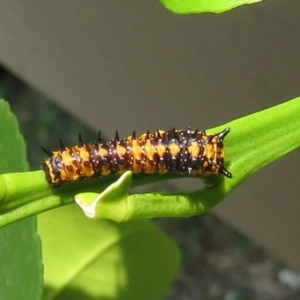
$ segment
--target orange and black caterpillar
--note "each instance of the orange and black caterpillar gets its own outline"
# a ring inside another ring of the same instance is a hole
[[[223,165],[224,161],[224,151],[223,140],[231,129],[227,128],[221,132],[216,134],[208,134],[204,131],[192,131],[189,126],[187,130],[179,130],[173,129],[169,131],[158,130],[153,133],[147,132],[137,137],[135,132],[130,136],[120,139],[117,131],[114,139],[104,142],[99,131],[97,142],[90,144],[84,144],[80,134],[78,144],[69,148],[64,146],[60,139],[60,150],[56,151],[49,151],[42,148],[50,157],[44,161],[43,166],[47,181],[53,186],[59,186],[64,183],[74,181],[83,178],[121,174],[128,170],[132,170],[135,174],[143,172],[149,174],[156,173],[163,174],[170,172],[181,174],[200,175],[221,174],[231,179],[232,175]]]

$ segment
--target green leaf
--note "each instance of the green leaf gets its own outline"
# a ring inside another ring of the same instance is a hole
[[[128,177],[132,172],[126,173],[99,195],[91,193],[75,195],[82,200],[78,203],[85,202],[85,206],[80,205],[84,210],[89,209],[89,213],[99,218],[110,219],[120,222],[137,219],[145,219],[157,217],[186,217],[206,212],[223,200],[233,189],[262,167],[276,160],[300,146],[300,97],[290,101],[239,119],[215,128],[212,132],[218,132],[228,127],[232,130],[224,142],[226,151],[226,166],[233,175],[233,179],[222,177],[213,187],[209,186],[192,192],[134,194],[126,196]],[[133,184],[138,184],[137,180],[133,180]],[[112,215],[110,207],[116,213]]]
[[[75,195],[75,201],[81,208],[87,217],[92,218],[102,218],[103,215],[104,218],[113,220],[117,222],[120,222],[124,220],[124,213],[126,213],[126,204],[130,187],[132,182],[132,171],[127,171],[123,174],[122,174],[118,180],[106,188],[101,194],[89,192],[90,193],[83,193]],[[116,204],[114,207],[114,203]]]
[[[39,216],[39,231],[43,244],[43,254],[45,269],[45,282],[47,286],[43,300],[90,299],[136,299],[137,294],[140,299],[146,300],[161,299],[166,292],[169,284],[177,273],[179,266],[179,251],[173,241],[165,236],[149,222],[143,221],[138,221],[121,224],[109,221],[98,221],[86,219],[77,206],[71,205],[43,214]]]
[[[82,200],[83,192],[102,193],[104,201],[98,201],[97,210],[101,212],[101,218],[107,218],[122,222],[137,219],[145,219],[159,217],[188,217],[206,212],[223,200],[232,190],[254,173],[268,164],[280,158],[300,146],[300,97],[267,109],[235,120],[207,131],[213,133],[217,133],[229,127],[231,131],[224,141],[225,147],[225,167],[233,174],[233,178],[227,178],[220,176],[214,176],[204,177],[210,185],[196,191],[180,192],[155,193],[124,195],[128,188],[126,180],[122,179],[120,183],[115,184],[118,175],[105,176],[94,179],[81,180],[52,189],[46,182],[42,171],[23,173],[10,173],[0,175],[0,209],[4,210],[0,217],[0,226],[4,226],[21,218],[67,204],[74,203],[74,196],[79,193]],[[137,174],[132,177],[132,187],[164,180],[183,177],[175,174],[169,173],[165,175],[153,174]],[[115,198],[110,195],[122,195]],[[124,190],[116,191],[119,187]],[[112,216],[111,212],[117,212]]]
[[[211,12],[212,13],[221,13],[233,9],[242,5],[252,4],[257,3],[264,0],[160,0],[163,5],[172,12],[180,14],[203,13]]]
[[[7,300],[15,300],[40,299],[42,293],[43,275],[42,277],[43,269],[41,259],[40,241],[36,231],[36,217],[32,217],[0,229],[0,267],[0,298]],[[16,118],[10,111],[8,104],[0,99],[0,118],[1,122],[0,139],[0,154],[1,158],[0,167],[0,173],[20,171],[28,171],[28,164],[26,160],[26,153],[25,144],[22,136],[20,135]]]

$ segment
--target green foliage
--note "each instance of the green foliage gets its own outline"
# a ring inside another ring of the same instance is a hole
[[[165,216],[172,217],[187,217],[207,211],[224,199],[226,195],[250,176],[266,165],[276,160],[300,146],[300,97],[284,103],[233,121],[208,131],[217,133],[227,127],[232,129],[225,141],[226,157],[226,167],[233,173],[233,178],[213,177],[207,180],[210,185],[196,191],[181,193],[155,193],[128,195],[129,185],[135,186],[176,177],[175,175],[137,175],[133,177],[129,171],[117,180],[118,176],[109,176],[76,182],[54,189],[47,184],[42,171],[1,174],[0,179],[0,224],[3,226],[37,213],[67,204],[73,203],[76,194],[85,201],[96,201],[96,217],[114,219],[119,222]],[[138,292],[143,299],[158,299],[166,292],[166,287],[175,275],[178,268],[178,250],[173,243],[144,220],[120,224],[107,221],[88,220],[79,215],[79,209],[71,206],[43,215],[40,220],[40,230],[43,239],[47,289],[45,293],[45,299],[74,299],[74,293],[84,293],[84,299],[96,299],[100,297],[107,299],[128,299]],[[2,249],[1,290],[7,291],[7,299],[37,299],[41,290],[41,272],[40,251],[34,218],[29,218],[0,230]],[[17,130],[16,121],[10,113],[6,104],[2,101],[0,105],[2,128],[0,139],[3,160],[0,166],[3,172],[25,171],[27,167],[25,160],[24,144]],[[6,282],[12,282],[17,286],[13,288]]]
[[[133,222],[121,225],[108,221],[98,221],[92,222],[84,217],[78,208],[73,205],[39,216],[39,230],[42,236],[46,288],[43,299],[132,299],[138,294],[143,299],[160,299],[167,291],[169,283],[176,275],[179,268],[179,250],[172,240],[166,236],[150,223],[143,221]],[[2,196],[0,208],[0,222],[4,220],[22,220],[0,229],[1,255],[0,285],[1,299],[10,300],[29,300],[41,299],[43,280],[43,266],[41,260],[41,247],[39,238],[36,231],[36,217],[25,218],[34,213],[35,204],[47,206],[47,198],[49,187],[40,171],[36,172],[24,172],[28,170],[24,141],[18,130],[16,118],[10,112],[7,103],[0,101],[0,114],[2,130],[0,132],[0,153],[3,158],[0,165],[0,172],[20,172],[2,177],[0,192]],[[32,201],[32,197],[45,199],[41,202]],[[61,204],[58,197],[57,206]],[[25,180],[26,174],[30,176]]]
[[[117,181],[118,176],[106,176],[95,179],[88,179],[75,182],[53,189],[46,182],[42,171],[23,173],[8,173],[0,176],[0,196],[3,212],[0,218],[0,226],[4,226],[19,219],[60,206],[74,202],[74,196],[80,192],[79,203],[85,196],[81,193],[88,192],[88,197],[82,202],[97,201],[99,205],[94,207],[98,210],[97,217],[122,222],[137,219],[145,219],[159,217],[188,217],[206,212],[223,200],[232,190],[254,173],[266,165],[276,160],[300,146],[299,116],[300,112],[300,98],[296,98],[287,102],[233,121],[210,130],[207,132],[218,132],[227,127],[231,128],[231,133],[225,138],[226,168],[233,174],[233,178],[226,178],[222,176],[213,176],[205,181],[211,184],[199,190],[184,193],[176,192],[137,194],[127,195],[128,185],[131,181],[131,173],[127,173]],[[156,175],[139,174],[132,177],[132,187],[157,181],[161,181],[180,176],[172,174],[166,175]]]
[[[242,5],[252,4],[257,3],[264,0],[160,0],[163,5],[172,12],[180,14],[203,13],[209,12],[214,13],[221,13],[233,9]]]
[[[119,222],[137,219],[160,217],[186,217],[202,213],[210,209],[224,199],[228,193],[254,173],[266,165],[276,160],[300,146],[300,121],[299,117],[300,111],[300,97],[290,101],[236,120],[215,128],[212,132],[218,132],[227,127],[231,128],[231,132],[225,140],[226,158],[226,167],[233,173],[233,178],[220,177],[220,182],[216,182],[214,187],[206,187],[196,191],[187,193],[158,193],[138,194],[125,196],[131,178],[126,173],[117,181],[99,195],[90,193],[77,195],[76,200],[85,211],[100,218],[108,218]],[[112,206],[117,213],[113,215],[110,210]]]
[[[23,300],[32,299],[30,300],[40,299],[42,291],[43,274],[43,268],[41,260],[41,252],[40,241],[36,231],[36,217],[25,219],[1,229],[0,234],[0,291],[1,299],[10,300]],[[0,118],[1,122],[0,139],[0,157],[1,155],[0,170],[1,173],[7,172],[28,171],[28,165],[26,159],[26,153],[25,144],[23,139],[19,132],[17,120],[14,115],[10,112],[8,104],[0,99]]]
[[[54,299],[58,300],[75,299],[137,299],[136,296],[145,300],[161,299],[166,292],[170,282],[175,276],[179,268],[179,250],[172,240],[163,235],[159,230],[150,223],[145,221],[138,221],[120,224],[110,221],[93,221],[86,219],[76,205],[70,205],[39,216],[39,231],[43,244],[43,256],[45,267],[45,283],[47,287],[44,296],[44,300]],[[78,298],[73,295],[79,291],[84,292],[84,296]]]

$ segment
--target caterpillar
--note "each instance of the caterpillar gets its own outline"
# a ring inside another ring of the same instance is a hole
[[[147,132],[137,137],[135,132],[130,136],[120,139],[117,131],[114,139],[107,142],[103,141],[100,131],[96,142],[91,144],[85,144],[79,133],[78,144],[72,147],[67,148],[59,138],[60,149],[56,151],[49,151],[43,148],[42,149],[49,157],[43,162],[43,169],[45,173],[46,180],[54,187],[83,178],[121,174],[128,170],[136,174],[141,173],[151,174],[155,173],[164,174],[171,172],[178,174],[202,175],[221,174],[231,179],[232,175],[224,166],[224,151],[223,140],[230,131],[229,127],[216,134],[208,134],[204,131],[192,131],[190,127],[185,130],[180,130],[172,129],[168,131],[158,130],[153,133]]]

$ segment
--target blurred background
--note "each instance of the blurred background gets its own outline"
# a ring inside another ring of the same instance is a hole
[[[282,102],[299,95],[300,61],[300,27],[299,23],[300,5],[298,0],[283,1],[275,0],[239,8],[222,15],[209,14],[184,16],[172,15],[157,2],[117,1],[92,1],[83,6],[80,0],[42,2],[30,0],[12,2],[4,0],[0,13],[0,96],[7,100],[17,116],[28,147],[28,158],[32,170],[40,168],[44,155],[39,148],[56,149],[58,136],[68,145],[76,144],[79,131],[88,142],[94,142],[97,130],[101,129],[107,138],[112,137],[117,128],[122,136],[130,135],[133,129],[140,133],[150,130],[188,127],[206,129]],[[175,239],[183,251],[182,270],[165,299],[299,299],[300,295],[300,225],[299,187],[297,172],[300,168],[299,150],[291,154],[261,171],[242,185],[209,214],[186,219],[159,219],[154,222]],[[173,186],[168,183],[168,188],[192,188],[194,183],[184,183]]]

